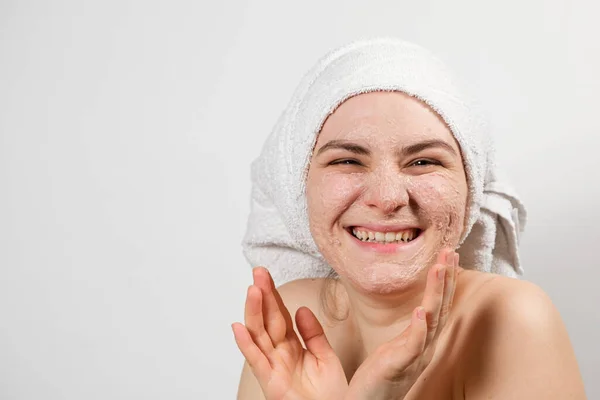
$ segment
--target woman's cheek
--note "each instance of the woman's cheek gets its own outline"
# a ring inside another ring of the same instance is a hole
[[[316,211],[331,213],[337,213],[348,208],[356,197],[360,189],[362,180],[357,174],[337,173],[334,172],[323,174],[318,181],[318,184],[310,191],[316,195],[311,195],[312,193],[307,193],[311,203]]]
[[[456,246],[459,240],[464,221],[464,216],[466,204],[466,188],[459,182],[441,174],[428,174],[420,177],[416,177],[411,180],[411,185],[409,188],[410,196],[417,204],[423,220],[427,221],[428,225],[436,231],[443,246]]]
[[[329,231],[334,224],[346,209],[351,206],[360,193],[363,179],[357,174],[330,172],[332,173],[325,173],[309,182],[307,189],[308,209],[310,224],[313,234],[318,234],[322,231]]]

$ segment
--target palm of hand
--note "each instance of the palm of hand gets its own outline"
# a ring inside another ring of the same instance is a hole
[[[429,364],[432,352],[430,348],[412,361],[408,360],[401,362],[394,360],[405,355],[406,351],[400,351],[392,342],[388,342],[379,347],[376,351],[363,362],[357,370],[350,381],[348,399],[360,398],[364,399],[389,398],[394,394],[392,398],[400,398],[407,393],[421,374]],[[401,365],[409,363],[408,367]],[[380,396],[374,394],[379,392]]]
[[[282,344],[271,357],[274,361],[270,377],[264,392],[268,394],[266,399],[334,399],[346,390],[347,382],[339,359],[335,357],[325,360],[320,360],[297,342]]]
[[[245,326],[238,323],[232,325],[237,344],[251,368],[268,400],[291,399],[334,399],[342,397],[348,386],[341,363],[326,339],[322,327],[312,312],[307,307],[301,307],[296,314],[296,326],[307,348],[304,348],[293,328],[291,317],[276,289],[267,269],[257,267],[254,271],[254,284],[248,290],[245,312]]]

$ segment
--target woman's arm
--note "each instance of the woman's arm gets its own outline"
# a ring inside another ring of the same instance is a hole
[[[530,282],[513,280],[509,286],[495,281],[487,288],[485,304],[480,307],[474,331],[469,335],[473,340],[466,363],[464,390],[466,400],[498,399],[506,400],[539,399],[549,400],[586,399],[583,383],[573,349],[561,317],[549,298],[540,288]]]

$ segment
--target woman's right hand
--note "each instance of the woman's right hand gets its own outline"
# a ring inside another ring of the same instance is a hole
[[[340,361],[330,345],[319,322],[313,313],[306,307],[299,308],[295,316],[297,328],[306,346],[304,349],[293,327],[292,319],[279,294],[268,271],[264,268],[258,267],[253,270],[254,284],[248,288],[245,309],[245,325],[235,322],[232,327],[237,345],[258,381],[267,400],[293,399],[312,400],[343,398],[348,388],[348,384]]]

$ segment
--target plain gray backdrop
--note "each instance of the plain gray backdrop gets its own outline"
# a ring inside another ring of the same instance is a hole
[[[1,1],[0,6],[0,399],[234,399],[243,360],[234,343],[229,324],[241,319],[246,288],[251,282],[251,270],[242,255],[240,246],[249,210],[249,167],[303,74],[320,57],[333,48],[359,38],[383,35],[398,36],[429,48],[445,60],[485,108],[494,128],[500,160],[528,207],[529,220],[521,248],[526,279],[535,282],[550,295],[568,327],[590,399],[600,398],[599,368],[600,242],[599,114],[600,70],[598,3],[592,0],[420,1],[132,1]]]

